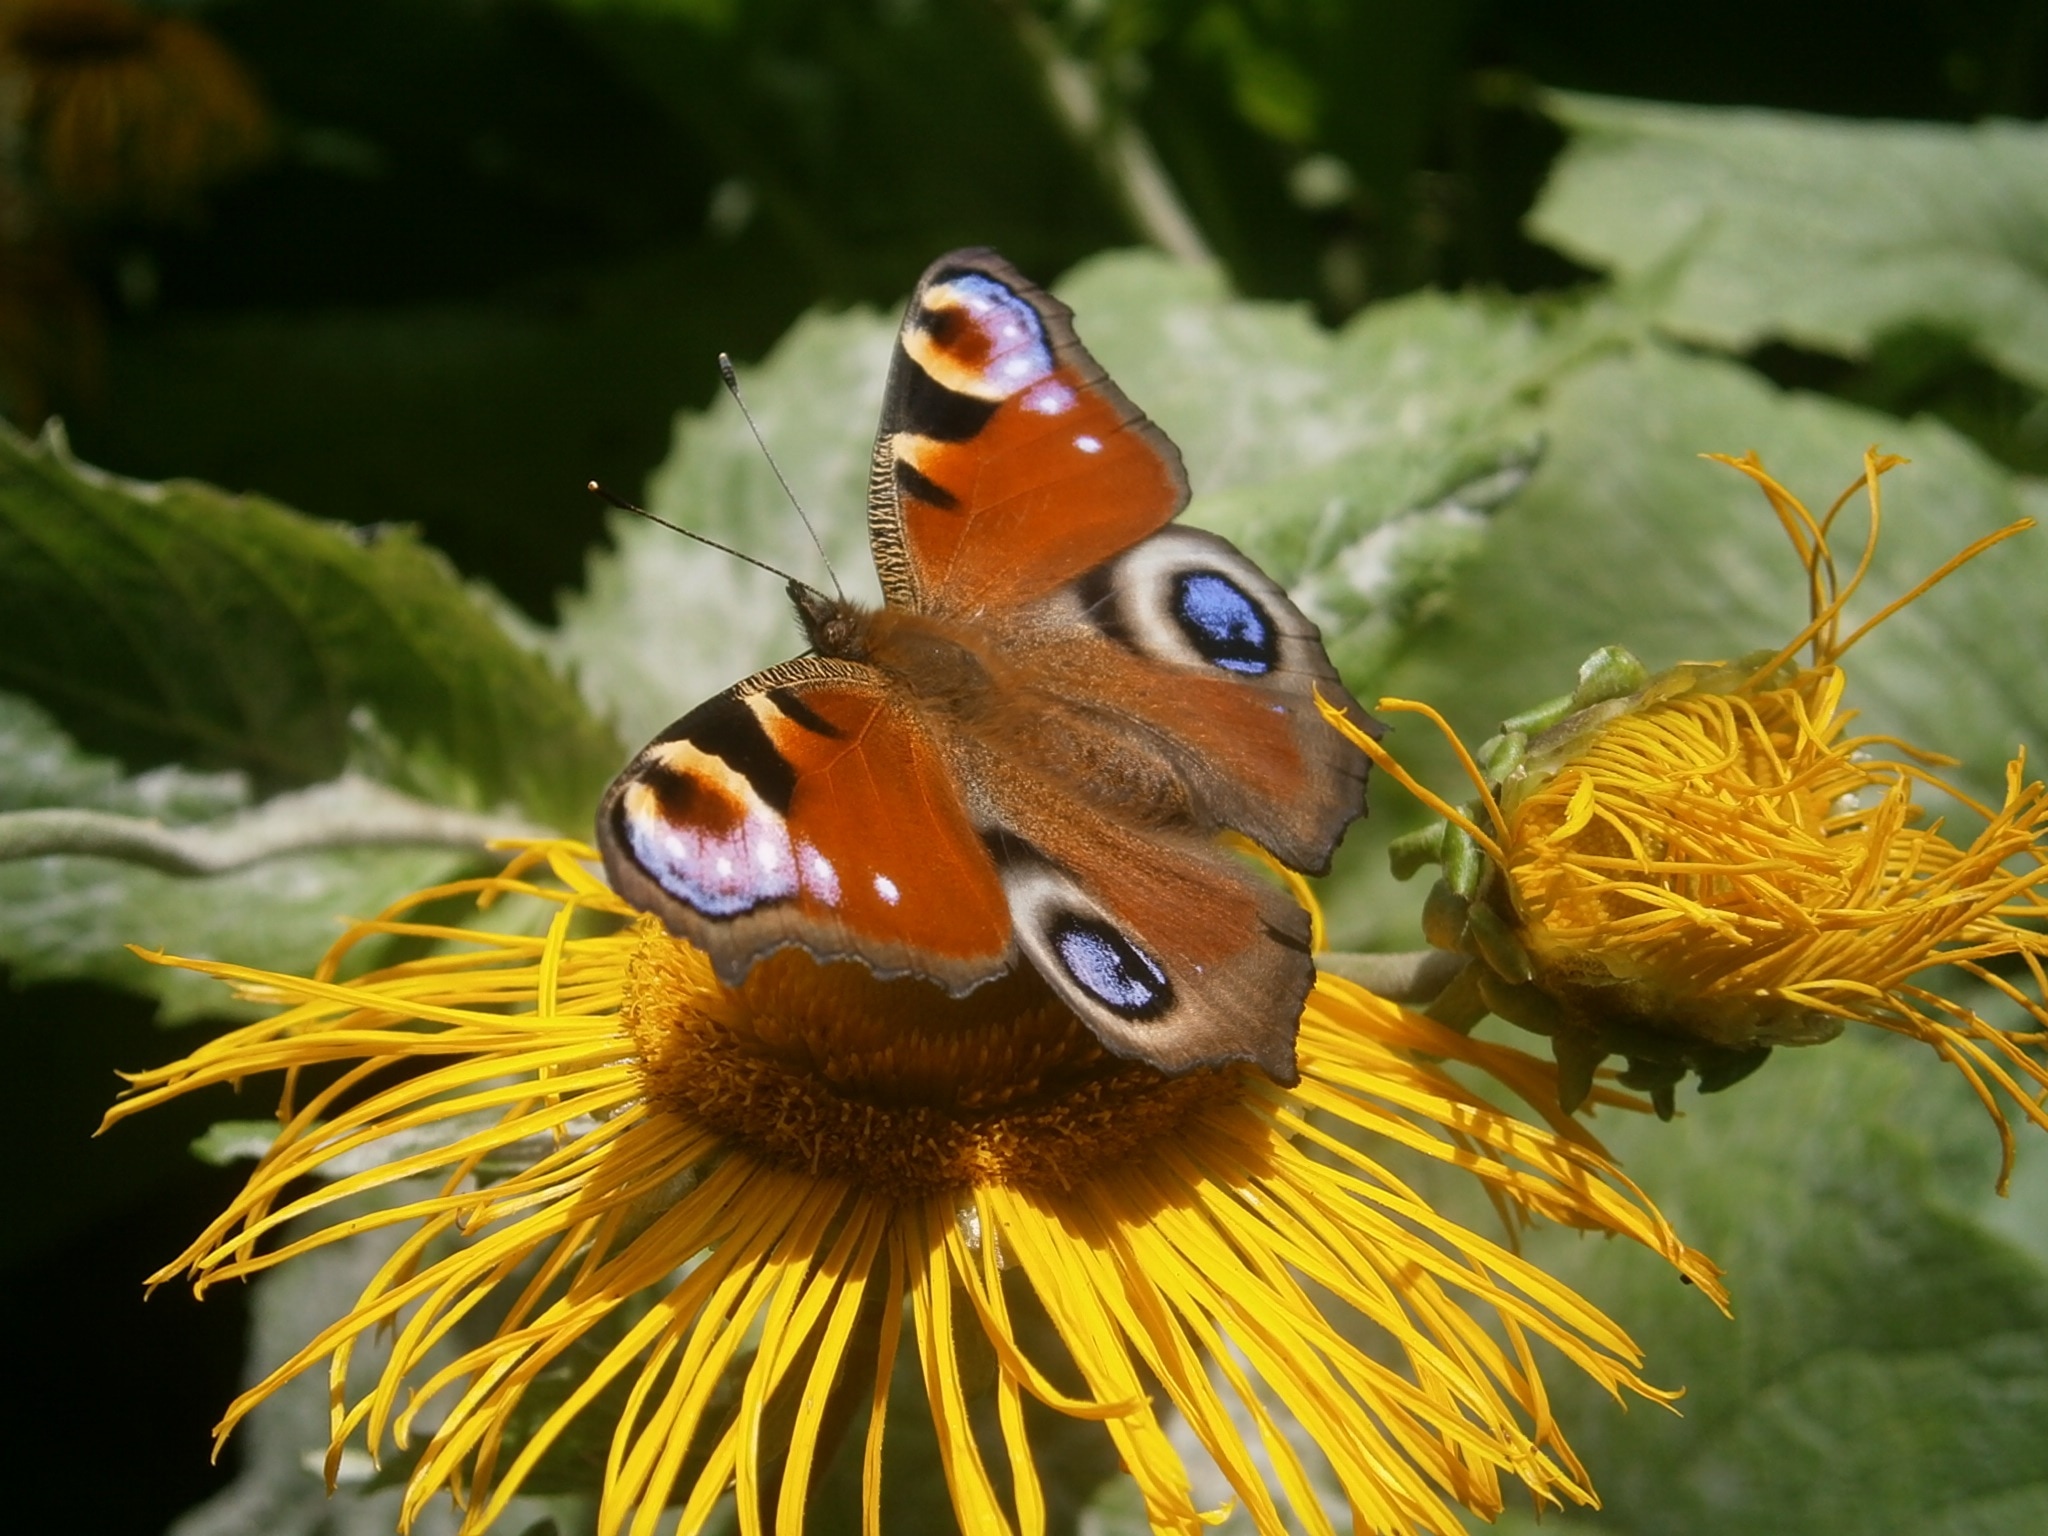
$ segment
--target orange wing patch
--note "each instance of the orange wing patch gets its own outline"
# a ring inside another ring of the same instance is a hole
[[[878,941],[915,934],[915,947],[945,962],[983,965],[1010,952],[1009,916],[992,861],[967,816],[944,764],[914,717],[883,695],[822,685],[763,693],[747,701],[760,713],[771,740],[797,773],[788,819],[802,831],[796,847],[797,865],[817,871],[806,878],[806,895],[816,909],[829,911],[848,932]]]
[[[892,603],[919,611],[962,615],[1025,605],[1167,524],[1187,500],[1185,476],[1177,450],[1109,380],[1075,337],[1068,309],[990,253],[967,252],[943,259],[927,272],[906,316],[885,399],[871,509],[877,561]]]
[[[1007,968],[1013,956],[1008,908],[991,859],[969,819],[940,757],[915,716],[889,698],[879,678],[848,662],[787,663],[701,705],[643,751],[614,785],[599,816],[606,863],[616,889],[710,954],[721,977],[736,983],[758,957],[792,943],[821,958],[862,958],[880,975],[921,974],[960,991]]]
[[[973,438],[955,443],[903,431],[889,441],[895,463],[915,472],[897,475],[906,541],[917,551],[930,611],[972,612],[999,600],[1004,607],[1029,603],[1170,522],[1184,498],[1177,459],[1161,454],[1159,434],[1141,417],[1124,415],[1102,391],[1085,388],[1071,370],[1064,369],[997,407]]]

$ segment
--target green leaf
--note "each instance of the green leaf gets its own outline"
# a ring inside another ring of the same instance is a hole
[[[1553,379],[1622,343],[1624,319],[1604,304],[1528,304],[1495,297],[1422,294],[1369,308],[1336,332],[1319,326],[1305,307],[1233,299],[1214,274],[1135,253],[1095,259],[1060,285],[1095,356],[1182,449],[1194,490],[1186,520],[1228,535],[1286,583],[1320,625],[1333,656],[1354,686],[1366,690],[1433,616],[1464,565],[1486,544],[1493,512],[1514,497],[1543,452],[1542,394]]]
[[[156,998],[164,1022],[250,1013],[216,981],[184,970],[148,964],[129,951],[129,944],[190,957],[227,959],[257,967],[305,972],[341,934],[343,918],[373,915],[403,893],[440,882],[474,863],[474,857],[444,848],[363,848],[278,858],[198,880],[101,858],[49,857],[0,863],[0,956],[17,982],[87,978]],[[0,812],[63,805],[152,817],[172,826],[205,822],[242,810],[251,800],[245,777],[234,773],[201,774],[169,766],[129,778],[112,760],[81,752],[40,708],[18,697],[0,693]]]
[[[1877,561],[1851,611],[1852,624],[1903,593],[1973,538],[2039,508],[2040,489],[2005,472],[1954,432],[1929,419],[1905,423],[1821,397],[1777,390],[1745,367],[1650,346],[1604,359],[1559,381],[1542,413],[1551,449],[1527,490],[1495,519],[1492,538],[1449,597],[1441,616],[1385,681],[1389,691],[1434,702],[1475,743],[1504,717],[1571,688],[1579,664],[1600,645],[1624,644],[1654,670],[1681,660],[1727,658],[1789,640],[1808,614],[1802,573],[1768,503],[1743,475],[1697,457],[1702,451],[1759,451],[1768,469],[1819,513],[1860,474],[1862,450],[1876,442],[1913,460],[1884,478],[1885,516]],[[1863,710],[1863,725],[1963,759],[1960,779],[1990,794],[2015,748],[2048,740],[2048,702],[2037,682],[2042,623],[2038,594],[2048,585],[2048,536],[2034,531],[1995,548],[1878,629],[1848,655],[1849,704]],[[1852,567],[1866,520],[1860,496],[1836,523],[1835,547]],[[1425,727],[1413,721],[1399,735],[1402,753],[1439,764]],[[1462,783],[1432,774],[1432,783],[1461,792]]]
[[[567,684],[513,640],[441,559],[402,529],[352,530],[314,522],[258,498],[232,496],[193,482],[140,485],[77,464],[55,430],[35,445],[0,431],[0,599],[18,632],[38,639],[0,652],[0,684],[38,701],[85,747],[141,769],[169,763],[245,772],[261,793],[333,778],[352,759],[435,800],[486,809],[509,801],[549,824],[581,830],[622,751]]]
[[[1327,566],[1341,540],[1367,530],[1400,509],[1439,498],[1495,458],[1528,447],[1530,396],[1550,374],[1602,340],[1603,315],[1571,307],[1530,305],[1497,298],[1423,294],[1373,307],[1336,332],[1320,326],[1307,307],[1232,297],[1219,274],[1144,253],[1121,253],[1085,262],[1058,286],[1084,339],[1118,384],[1175,440],[1186,462],[1194,494],[1189,519],[1256,542],[1290,580]]]
[[[1549,1372],[1555,1410],[1592,1475],[1605,1507],[1544,1518],[1540,1530],[1703,1536],[1738,1530],[1916,1536],[2048,1529],[2048,1262],[2048,1186],[2037,1146],[2026,1151],[2011,1203],[1989,1195],[1997,1145],[1963,1082],[1922,1048],[1855,1032],[1820,1050],[1783,1053],[1737,1094],[1693,1101],[1673,1126],[1621,1115],[1600,1131],[1687,1238],[1728,1268],[1736,1316],[1724,1321],[1647,1255],[1552,1229],[1531,1236],[1528,1256],[1608,1309],[1647,1350],[1649,1379],[1686,1390],[1676,1416],[1639,1405],[1624,1414],[1581,1377]],[[1512,1518],[1504,1528],[1524,1536],[1540,1527]]]
[[[1738,352],[1774,339],[1858,359],[1888,332],[1918,326],[1954,332],[2002,371],[2037,388],[2048,388],[2048,126],[2000,120],[1973,125],[1849,122],[1785,113],[1644,103],[1552,92],[1543,103],[1573,137],[1529,221],[1532,233],[1587,265],[1614,272],[1660,326],[1679,337]]]
[[[561,598],[561,628],[549,643],[554,657],[574,671],[588,699],[617,722],[622,735],[638,743],[741,676],[794,653],[802,645],[782,582],[775,576],[626,513],[611,522],[611,547],[592,555],[584,591]],[[798,322],[763,363],[740,370],[749,407],[851,596],[880,601],[864,529],[867,466],[896,322],[869,310],[833,315],[811,314]],[[649,482],[648,510],[672,523],[706,535],[821,586],[829,584],[817,550],[736,408],[723,397],[710,411],[679,414],[670,455]]]

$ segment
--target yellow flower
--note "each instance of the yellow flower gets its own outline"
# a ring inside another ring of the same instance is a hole
[[[1963,1073],[1998,1123],[2009,1178],[2014,1140],[1993,1085],[2014,1097],[2031,1120],[2048,1127],[2043,991],[2048,909],[2048,797],[2018,756],[2007,766],[2003,801],[1982,806],[1927,770],[1948,761],[1884,737],[1850,734],[1841,657],[1865,634],[1979,552],[2032,524],[2023,520],[1974,544],[1845,638],[1841,615],[1871,564],[1881,522],[1880,476],[1903,461],[1871,451],[1862,476],[1818,519],[1751,458],[1723,459],[1763,488],[1809,577],[1811,621],[1779,650],[1727,663],[1686,664],[1611,697],[1575,695],[1572,711],[1540,734],[1506,733],[1483,751],[1490,773],[1459,748],[1482,797],[1470,817],[1404,779],[1457,829],[1436,850],[1451,871],[1461,846],[1477,848],[1489,868],[1435,894],[1435,937],[1481,958],[1464,981],[1475,1005],[1552,1036],[1568,1106],[1584,1094],[1607,1054],[1629,1058],[1622,1083],[1650,1090],[1668,1116],[1673,1085],[1690,1067],[1710,1092],[1753,1070],[1772,1046],[1820,1043],[1859,1021],[1926,1042]],[[1937,967],[1950,967],[2018,1006],[2035,1028],[2004,1031],[1921,979]],[[1859,489],[1868,489],[1869,533],[1858,567],[1842,580],[1828,541],[1837,515]],[[1951,795],[1984,823],[1973,839],[1959,843],[1913,802],[1920,785]],[[1385,709],[1440,717],[1420,704],[1388,699]]]
[[[1434,1210],[1386,1161],[1392,1148],[1468,1171],[1506,1216],[1543,1217],[1644,1242],[1718,1301],[1716,1277],[1558,1107],[1548,1065],[1468,1038],[1326,976],[1306,1004],[1295,1089],[1239,1066],[1174,1077],[1107,1055],[1027,970],[955,1002],[927,986],[781,953],[728,991],[697,952],[631,912],[583,867],[590,850],[563,842],[526,849],[501,876],[425,892],[355,929],[311,979],[184,961],[284,1010],[135,1079],[117,1119],[176,1095],[273,1071],[286,1075],[279,1133],[240,1197],[156,1282],[188,1272],[202,1289],[375,1226],[406,1233],[351,1309],[229,1409],[222,1434],[285,1381],[326,1359],[334,1386],[330,1478],[350,1437],[416,1449],[403,1505],[408,1522],[443,1488],[467,1510],[464,1531],[486,1528],[581,1414],[601,1419],[600,1532],[652,1533],[666,1505],[695,1533],[735,1489],[741,1530],[794,1533],[840,1431],[851,1429],[869,1532],[880,1530],[883,1431],[900,1341],[915,1353],[953,1507],[965,1532],[1043,1532],[1048,1510],[1027,1425],[1056,1413],[1101,1423],[1157,1531],[1196,1532],[1208,1521],[1160,1415],[1175,1407],[1263,1533],[1287,1531],[1282,1496],[1308,1531],[1331,1532],[1311,1479],[1333,1477],[1360,1531],[1461,1533],[1455,1505],[1493,1515],[1507,1473],[1550,1502],[1592,1500],[1588,1480],[1549,1413],[1532,1346],[1539,1339],[1608,1388],[1664,1399],[1635,1376],[1636,1348],[1614,1322],[1526,1261]],[[408,919],[409,908],[461,894],[538,898],[554,912],[544,936],[474,933]],[[348,946],[374,933],[454,940],[455,948],[348,981],[335,979]],[[1522,1122],[1456,1081],[1438,1059],[1473,1067],[1547,1111],[1554,1130]],[[365,1391],[350,1356],[381,1331],[390,1353]],[[1298,1422],[1329,1462],[1319,1474],[1278,1426]],[[489,1339],[461,1347],[454,1329],[496,1309]]]
[[[119,0],[0,0],[0,113],[20,118],[32,141],[39,182],[60,206],[86,213],[135,210],[155,214],[179,210],[207,185],[255,164],[270,148],[270,117],[252,81],[234,56],[196,23],[181,17],[156,15]]]

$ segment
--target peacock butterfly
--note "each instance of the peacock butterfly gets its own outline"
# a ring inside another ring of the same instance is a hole
[[[988,249],[965,249],[932,263],[911,298],[893,356],[869,478],[868,533],[886,602],[873,610],[790,581],[788,591],[812,650],[748,678],[683,716],[637,755],[606,793],[596,830],[614,889],[709,955],[720,978],[735,984],[766,954],[792,944],[821,959],[857,959],[879,976],[916,975],[961,995],[1027,960],[1111,1051],[1175,1072],[1242,1059],[1291,1084],[1299,1011],[1313,982],[1308,917],[1287,893],[1222,842],[1235,831],[1292,869],[1319,874],[1364,803],[1368,761],[1319,716],[1314,693],[1363,717],[1329,661],[1317,630],[1274,581],[1222,537],[1171,523],[1189,495],[1179,450],[1123,396],[1077,339],[1069,310]]]

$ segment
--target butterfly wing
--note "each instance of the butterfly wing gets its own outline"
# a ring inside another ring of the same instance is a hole
[[[1096,708],[1120,716],[1130,740],[1150,744],[1186,788],[1197,827],[1239,831],[1296,871],[1323,874],[1347,826],[1364,812],[1368,760],[1321,717],[1318,694],[1376,734],[1379,728],[1350,695],[1324,649],[1319,632],[1280,586],[1225,538],[1176,524],[1097,566],[1021,615],[1017,628],[1033,637],[1040,673],[1093,678]]]
[[[1188,834],[1137,833],[1108,819],[1080,817],[1068,805],[1034,825],[1035,841],[1013,833],[992,841],[1021,951],[1060,996],[1110,1050],[1174,1073],[1241,1060],[1252,1061],[1282,1085],[1296,1081],[1295,1042],[1300,1011],[1314,980],[1309,920],[1292,896],[1210,839]]]
[[[885,595],[892,606],[942,615],[978,615],[1028,604],[1167,524],[1187,501],[1187,481],[1177,449],[1110,381],[1075,336],[1070,311],[990,250],[962,250],[938,259],[923,275],[907,310],[888,378],[870,485],[869,531]]]
[[[1321,873],[1346,825],[1363,811],[1366,762],[1314,709],[1316,691],[1365,720],[1329,662],[1315,626],[1256,565],[1219,537],[1169,525],[1189,496],[1178,450],[1115,386],[1077,338],[1069,310],[989,250],[961,250],[940,258],[923,275],[906,311],[888,381],[870,491],[870,534],[889,603],[917,611],[969,618],[1002,631],[1053,686],[1125,717],[1141,740],[1155,741],[1193,793],[1205,824],[1241,831],[1293,868]]]
[[[1027,696],[1017,701],[1040,750],[996,755],[977,770],[976,800],[1024,955],[1111,1049],[1174,1071],[1245,1059],[1290,1082],[1299,1010],[1313,979],[1306,917],[1290,897],[1220,845],[1219,832],[1240,831],[1292,868],[1321,873],[1348,824],[1363,812],[1367,760],[1320,718],[1316,693],[1364,718],[1328,660],[1318,632],[1281,588],[1223,538],[1170,525],[1189,495],[1178,450],[1110,381],[1076,337],[1069,311],[989,251],[960,251],[935,261],[912,296],[892,363],[870,485],[870,537],[890,605],[975,624],[996,636]]]
[[[1020,950],[1108,1047],[1175,1073],[1234,1060],[1252,1060],[1282,1084],[1295,1080],[1294,1045],[1301,1007],[1313,982],[1308,919],[1293,898],[1222,845],[1218,833],[1239,832],[1294,869],[1321,873],[1348,824],[1363,812],[1368,760],[1321,718],[1317,693],[1375,729],[1335,674],[1315,628],[1277,585],[1223,538],[1174,526],[1149,537],[1017,617],[1021,671],[1050,685],[1031,715],[1050,721],[1037,762],[1012,760],[985,772],[983,790],[1005,835],[992,839]],[[1081,739],[1100,723],[1113,744],[1080,771],[1042,771],[1061,741]]]
[[[943,756],[921,721],[869,666],[805,656],[751,677],[684,716],[639,754],[609,789],[597,819],[601,851],[614,890],[708,953],[720,978],[736,985],[756,960],[778,948],[797,944],[820,959],[859,958],[880,976],[919,974],[961,993],[1008,968],[1015,958],[1008,909],[994,863],[969,820]]]

